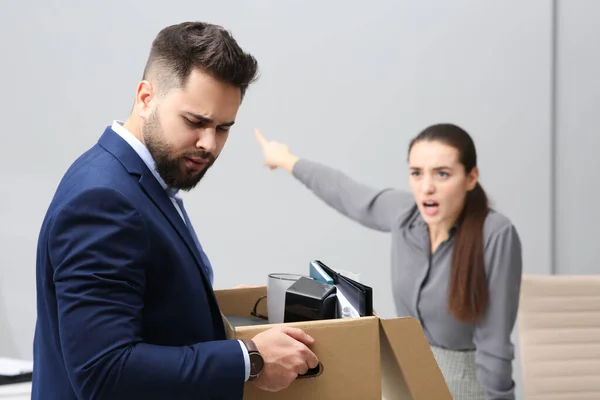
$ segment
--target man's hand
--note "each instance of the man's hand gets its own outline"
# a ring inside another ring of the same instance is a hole
[[[264,164],[272,170],[277,168],[281,168],[291,173],[295,164],[299,158],[289,152],[288,146],[278,142],[266,140],[258,129],[255,129],[255,136],[262,149],[264,158]]]
[[[259,377],[252,382],[259,388],[266,391],[279,391],[288,387],[298,376],[306,373],[309,368],[315,368],[318,364],[318,358],[307,346],[314,343],[314,339],[308,335],[301,329],[283,326],[271,328],[257,335],[252,339],[260,352],[264,360],[264,367],[262,372]]]

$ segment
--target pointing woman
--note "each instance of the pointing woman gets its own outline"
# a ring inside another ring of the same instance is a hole
[[[512,365],[514,350],[510,337],[517,314],[522,272],[521,242],[515,227],[507,217],[489,207],[486,194],[478,181],[478,172],[475,146],[469,134],[459,127],[451,124],[437,124],[427,128],[411,141],[408,150],[409,183],[412,193],[394,189],[376,189],[355,181],[343,173],[325,165],[297,157],[283,144],[265,139],[257,129],[255,133],[263,152],[265,165],[271,169],[282,168],[290,173],[330,207],[368,228],[390,233],[392,237],[391,266],[392,291],[398,316],[412,316],[419,320],[435,357],[455,400],[515,399]]]

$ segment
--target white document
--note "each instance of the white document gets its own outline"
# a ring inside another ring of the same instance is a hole
[[[0,357],[0,376],[15,376],[27,373],[32,373],[33,369],[33,361],[22,360],[4,357]]]
[[[337,289],[338,307],[338,315],[342,318],[356,318],[360,317],[359,312],[352,305],[347,299],[343,292],[339,288],[336,284]],[[337,273],[360,283],[361,276],[359,274],[344,270],[336,269]]]
[[[347,299],[342,290],[337,287],[336,294],[338,302],[338,315],[342,318],[356,318],[361,317],[359,313],[352,305]]]

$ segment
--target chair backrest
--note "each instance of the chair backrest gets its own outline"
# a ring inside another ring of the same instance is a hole
[[[581,275],[577,276],[555,275],[523,275],[518,320],[519,345],[523,378],[523,391],[526,400],[600,400],[600,275]]]

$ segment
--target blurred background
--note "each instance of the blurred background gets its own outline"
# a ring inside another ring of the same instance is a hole
[[[143,2],[106,0],[102,2],[31,0],[4,4],[0,18],[0,84],[6,94],[0,98],[3,129],[0,139],[0,244],[0,356],[31,359],[35,314],[35,250],[41,221],[60,178],[74,159],[97,141],[107,124],[127,118],[153,37],[166,25],[187,20],[204,20],[229,28],[243,48],[258,57],[262,78],[249,90],[222,156],[197,189],[185,195],[186,207],[215,269],[215,287],[224,289],[239,283],[264,285],[270,272],[307,272],[309,260],[319,259],[332,267],[361,273],[362,281],[374,287],[375,309],[384,317],[395,316],[389,281],[389,236],[365,229],[331,210],[286,173],[266,170],[252,132],[258,126],[266,137],[287,143],[295,154],[328,164],[365,183],[378,187],[391,186],[408,189],[407,148],[410,139],[429,124],[448,121],[462,126],[476,139],[482,183],[496,208],[508,216],[518,228],[523,244],[525,273],[541,274],[598,274],[599,209],[594,205],[600,190],[596,175],[600,139],[595,128],[600,100],[600,24],[600,2],[594,0],[462,1],[435,0],[323,1],[262,0],[225,2],[180,0]],[[520,387],[519,357],[515,361],[515,379]]]

